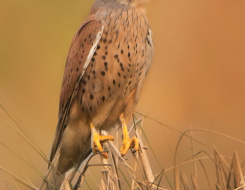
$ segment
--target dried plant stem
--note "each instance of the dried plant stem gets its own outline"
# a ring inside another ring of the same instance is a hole
[[[234,179],[234,183],[235,187],[233,188],[237,188],[240,187],[240,190],[245,190],[244,183],[244,179],[243,174],[241,168],[240,162],[239,160],[238,153],[236,152],[234,153],[233,164],[233,169]]]
[[[3,180],[5,184],[9,190],[13,190],[12,189],[8,182],[6,181],[8,180]]]
[[[181,172],[180,175],[180,179],[182,183],[183,187],[184,190],[190,190],[190,189],[186,175],[184,172]]]
[[[135,158],[134,171],[137,171],[138,162],[137,162],[139,155],[140,154],[136,153],[134,154]],[[131,186],[131,190],[133,190],[135,186],[135,180],[132,180]]]
[[[0,169],[1,170],[7,173],[12,176],[15,180],[27,187],[32,190],[39,190],[35,187],[34,187],[27,183],[23,180],[14,175],[3,168],[1,166]]]
[[[194,171],[191,172],[191,177],[193,188],[193,190],[198,190],[198,186],[196,172]]]
[[[179,167],[177,166],[175,166],[174,175],[175,189],[176,190],[180,190],[180,180]]]
[[[139,152],[139,156],[141,160],[143,168],[145,172],[148,183],[153,183],[154,181],[154,176],[150,166],[150,163],[147,156],[146,151],[141,148],[145,146],[144,145],[142,139],[140,135],[140,129],[138,128],[136,128],[136,135],[139,141],[140,147]]]

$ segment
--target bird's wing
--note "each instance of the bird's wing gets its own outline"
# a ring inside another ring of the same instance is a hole
[[[71,44],[68,55],[64,72],[63,79],[60,96],[59,115],[59,120],[57,126],[56,131],[51,150],[50,155],[50,162],[52,162],[57,150],[61,140],[65,127],[65,123],[71,104],[73,98],[79,83],[81,80],[85,72],[96,49],[102,35],[103,31],[103,27],[101,23],[94,18],[94,16],[90,16],[82,25],[74,37]]]
[[[147,40],[146,49],[146,58],[147,56],[146,65],[146,75],[148,72],[152,61],[154,50],[152,35],[152,32],[150,28],[149,27],[146,39]]]
[[[152,32],[150,28],[149,28],[147,33],[146,40],[147,40],[146,43],[146,52],[145,69],[145,75],[141,77],[143,78],[138,82],[135,95],[135,102],[138,102],[139,97],[143,84],[145,77],[147,74],[149,70],[152,60],[154,52],[154,47],[152,37]]]

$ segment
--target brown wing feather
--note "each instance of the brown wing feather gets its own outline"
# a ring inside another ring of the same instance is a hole
[[[52,146],[50,154],[50,162],[52,162],[61,140],[63,132],[65,128],[65,122],[67,115],[69,112],[71,100],[73,96],[75,89],[86,69],[89,62],[91,58],[90,54],[93,53],[92,48],[96,47],[96,42],[97,44],[101,35],[98,35],[103,28],[100,22],[95,20],[94,16],[90,16],[82,25],[74,37],[71,44],[66,63],[61,90],[60,96],[59,115],[59,120],[57,125],[55,137]]]

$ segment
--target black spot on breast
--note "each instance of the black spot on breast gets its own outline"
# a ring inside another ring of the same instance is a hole
[[[105,76],[105,71],[101,71],[101,75],[104,76]]]
[[[104,61],[106,58],[106,56],[103,55],[102,58]]]
[[[79,68],[77,66],[76,70],[78,73]]]
[[[83,89],[82,92],[83,95],[85,93],[85,89]]]
[[[94,69],[92,72],[95,76],[95,72],[96,73]]]
[[[113,78],[113,83],[115,86],[116,82]]]
[[[105,96],[103,96],[102,99],[103,103],[105,100]]]
[[[95,58],[93,56],[91,60],[93,63],[95,60]]]
[[[121,54],[125,53],[123,52],[125,51],[121,50]]]
[[[131,80],[132,76],[132,74],[130,77]]]
[[[130,72],[130,69],[128,67],[127,71]]]
[[[81,63],[81,61],[79,61],[79,66]]]
[[[100,45],[98,45],[97,47],[98,51],[100,49]]]
[[[131,55],[129,51],[128,54],[129,59]]]
[[[112,90],[110,89],[112,88],[108,87],[108,91]]]
[[[90,106],[90,110],[92,113],[92,106]]]
[[[118,74],[119,78],[121,75],[119,71]]]
[[[87,39],[85,37],[84,41],[85,43]]]
[[[94,97],[93,94],[89,94],[91,95],[89,96],[92,101]]]
[[[97,52],[95,51],[93,56],[96,56],[97,54]]]
[[[131,64],[128,64],[129,67],[131,67]]]
[[[90,79],[90,75],[87,76],[88,80]]]
[[[106,62],[104,62],[105,70],[108,71],[108,63]]]
[[[129,81],[128,85],[132,84],[131,83],[131,81]]]
[[[118,55],[114,55],[114,58],[117,59],[118,59]]]
[[[123,63],[120,63],[121,70],[124,71]]]
[[[119,89],[121,85],[120,84],[119,82],[118,85]]]
[[[108,51],[107,52],[106,50],[105,55],[108,55]]]

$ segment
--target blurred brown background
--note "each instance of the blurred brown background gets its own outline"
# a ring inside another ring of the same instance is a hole
[[[245,136],[245,31],[245,1],[237,0],[232,1],[228,0],[151,0],[147,5],[149,21],[154,35],[155,53],[153,63],[143,89],[137,110],[180,131],[196,128],[212,130],[243,140]],[[76,31],[88,13],[93,0],[0,0],[0,90],[1,104],[5,102],[29,132],[43,151],[48,155],[57,122],[59,94],[66,57],[71,40]],[[166,128],[148,119],[144,120],[144,128],[163,169],[173,166],[173,153],[179,137]],[[45,175],[47,164],[19,136],[3,122],[11,120],[0,110],[0,141],[6,145],[30,163],[33,163],[38,171]],[[10,151],[0,144],[0,165],[14,174],[24,179],[22,172],[37,186],[41,184],[41,179],[37,172]],[[235,142],[219,136],[202,132],[194,132],[194,138],[204,143],[210,148],[214,145],[222,154],[232,156],[233,151],[238,150],[241,160],[245,158],[244,145]],[[191,157],[191,149],[183,142],[178,155],[178,163]],[[0,171],[0,189],[7,189],[3,181],[5,178],[13,187],[12,178]],[[160,172],[160,168],[149,151],[150,158],[154,173]],[[196,151],[205,150],[212,155],[212,150],[195,143]],[[181,169],[188,170],[193,169],[193,165],[189,164]],[[210,160],[205,160],[204,163],[213,166]],[[172,173],[168,172],[168,176],[173,183]],[[204,184],[200,189],[207,189]],[[204,172],[200,169],[200,176]]]

